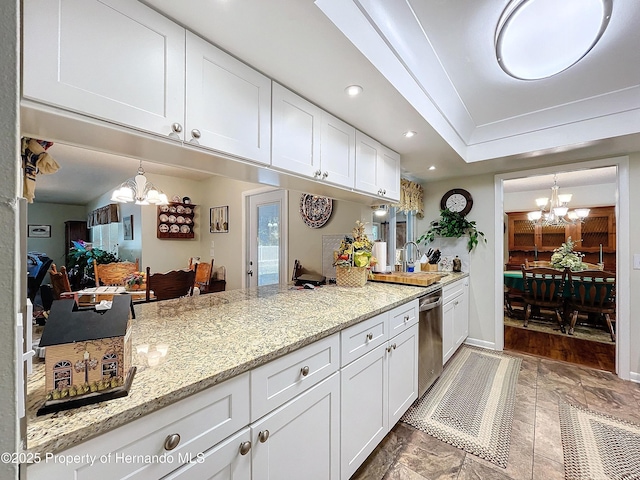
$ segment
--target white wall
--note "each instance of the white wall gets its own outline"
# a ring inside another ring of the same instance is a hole
[[[19,94],[20,90],[19,71],[20,34],[19,21],[20,2],[17,0],[0,2],[0,75],[3,79],[0,83],[0,161],[3,173],[0,178],[0,264],[3,268],[3,273],[0,277],[0,363],[3,367],[0,374],[0,423],[0,451],[10,453],[20,452],[20,423],[24,432],[24,422],[19,421],[17,405],[15,400],[18,388],[16,374],[16,313],[23,311],[26,294],[26,262],[20,249],[20,241],[27,232],[20,230],[18,205],[16,199],[23,194],[19,189],[21,183],[19,122]],[[9,462],[0,462],[0,478],[5,479],[17,478],[18,468],[16,464]]]
[[[640,382],[640,342],[637,341],[640,339],[640,296],[636,293],[640,291],[640,270],[633,270],[632,258],[618,258],[618,262],[629,261],[630,269],[630,338],[632,339],[630,349],[630,370],[635,381]],[[640,181],[640,151],[629,155],[629,164],[630,176],[629,180],[630,188],[630,219],[629,242],[630,251],[632,254],[640,253],[640,212],[637,207],[640,203],[640,189],[636,188]]]

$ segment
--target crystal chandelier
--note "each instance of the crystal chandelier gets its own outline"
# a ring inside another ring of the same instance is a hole
[[[551,188],[552,191],[550,199],[545,197],[535,199],[539,210],[528,213],[528,219],[534,223],[546,226],[561,226],[575,224],[583,221],[588,215],[590,210],[586,208],[581,208],[570,211],[568,205],[572,198],[572,194],[559,194],[556,175],[554,175],[554,184]],[[549,204],[549,210],[545,209]]]
[[[135,201],[135,205],[147,205],[152,204],[161,205],[165,205],[169,203],[166,194],[156,188],[152,183],[148,181],[144,174],[141,160],[137,173],[134,178],[130,178],[121,184],[112,194],[111,201],[116,201],[120,203],[127,203]]]

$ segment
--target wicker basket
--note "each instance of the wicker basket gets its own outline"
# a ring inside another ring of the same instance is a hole
[[[366,284],[368,275],[368,269],[365,267],[344,267],[336,266],[336,283],[338,286],[353,287],[362,287]]]

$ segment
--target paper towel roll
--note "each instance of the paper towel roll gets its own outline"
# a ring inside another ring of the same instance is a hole
[[[373,244],[372,255],[376,258],[377,262],[373,267],[373,272],[385,272],[387,269],[387,247],[386,242],[374,242]]]

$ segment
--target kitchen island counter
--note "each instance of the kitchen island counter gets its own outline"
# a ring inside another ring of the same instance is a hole
[[[124,424],[328,336],[350,326],[410,301],[467,275],[463,274],[448,274],[440,282],[427,287],[421,287],[369,282],[363,288],[351,288],[332,285],[300,290],[288,285],[277,285],[215,293],[187,298],[135,305],[136,318],[132,323],[132,363],[137,370],[129,396],[39,417],[35,415],[45,398],[43,361],[36,364],[27,384],[27,452],[44,455],[55,453]]]

